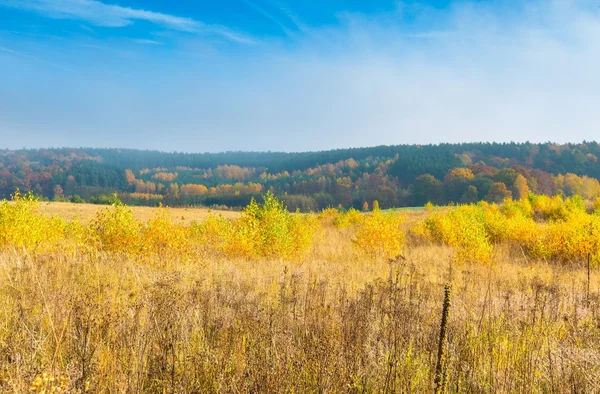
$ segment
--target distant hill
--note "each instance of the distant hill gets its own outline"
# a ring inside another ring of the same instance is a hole
[[[578,194],[591,199],[600,197],[600,164],[600,145],[594,141],[576,144],[532,143],[481,143],[384,146],[299,153],[265,152],[233,152],[196,154],[122,149],[65,148],[26,150],[0,150],[0,198],[8,198],[18,188],[22,191],[31,191],[46,198],[55,200],[82,199],[91,202],[106,203],[113,192],[118,192],[121,199],[132,205],[197,205],[238,207],[246,205],[252,197],[259,198],[267,189],[282,197],[290,209],[315,210],[330,206],[359,209],[377,200],[382,208],[422,205],[429,201],[438,204],[454,202],[472,202],[482,199],[499,201],[508,196],[518,198],[530,192],[552,195],[559,194],[569,195]]]

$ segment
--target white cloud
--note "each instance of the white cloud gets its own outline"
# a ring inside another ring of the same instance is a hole
[[[590,7],[588,3],[562,0],[531,0],[516,7],[514,2],[454,5],[449,11],[399,9],[389,14],[373,15],[345,14],[340,26],[304,27],[292,45],[257,46],[237,54],[211,52],[201,58],[176,53],[168,62],[133,60],[139,63],[124,63],[122,69],[135,70],[135,80],[95,63],[103,78],[90,78],[90,82],[73,84],[44,81],[43,87],[53,93],[47,97],[38,90],[42,84],[33,80],[27,89],[13,87],[13,91],[24,91],[23,104],[10,95],[10,88],[0,89],[0,114],[20,127],[48,131],[46,139],[15,140],[15,147],[34,142],[47,146],[62,134],[66,145],[102,145],[194,151],[245,150],[309,150],[384,144],[478,141],[575,141],[598,139],[600,84],[597,67],[600,62],[600,20],[597,7]],[[414,12],[406,23],[405,12]]]
[[[151,45],[162,45],[163,43],[159,41],[147,39],[142,39],[132,38],[132,41],[138,43],[138,44]]]
[[[0,0],[0,5],[37,12],[51,18],[81,20],[96,26],[109,27],[121,27],[129,25],[137,21],[146,21],[170,29],[184,32],[214,35],[222,37],[235,42],[246,43],[254,43],[252,38],[221,25],[209,25],[193,19],[156,12],[108,4],[95,0]]]

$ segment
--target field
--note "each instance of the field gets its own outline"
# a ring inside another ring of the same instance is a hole
[[[55,216],[67,220],[72,220],[77,219],[86,222],[94,218],[97,212],[102,206],[91,204],[77,204],[65,202],[41,202],[39,205],[39,213],[49,216]],[[229,218],[239,217],[239,213],[231,211],[216,211],[205,208],[170,208],[169,213],[170,217],[174,220],[180,221],[185,224],[189,224],[194,221],[201,221],[211,214],[219,214]],[[141,221],[147,221],[153,218],[157,212],[156,208],[139,206],[141,207],[131,207],[132,212],[135,219]]]
[[[219,218],[204,211],[132,210],[124,206],[104,207],[38,203],[28,196],[17,197],[16,203],[0,203],[0,389],[9,392],[146,392],[167,393],[248,392],[598,392],[600,388],[600,282],[597,271],[600,215],[581,200],[533,196],[520,201],[507,201],[501,206],[484,204],[406,212],[340,213],[332,209],[313,215],[287,214],[276,199],[268,195],[264,205],[253,204],[242,214]]]

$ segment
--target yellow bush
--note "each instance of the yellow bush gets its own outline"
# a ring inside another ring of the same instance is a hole
[[[486,221],[483,209],[480,207],[472,205],[460,205],[454,209],[437,212],[431,215],[418,225],[420,227],[415,233],[425,235],[430,240],[451,246],[455,249],[455,260],[465,262],[476,262],[487,263],[491,261],[492,245],[490,242],[490,237],[486,229]]]
[[[63,375],[56,377],[45,372],[40,375],[37,375],[31,383],[30,388],[30,392],[35,393],[57,393],[68,392],[71,384],[70,380],[67,376]],[[85,384],[85,390],[87,393],[89,386],[89,380]]]
[[[534,257],[563,262],[581,262],[587,259],[588,254],[592,257],[595,264],[600,260],[600,218],[596,215],[589,215],[584,212],[573,212],[566,220],[552,222],[547,224],[543,224],[538,227],[538,235],[529,242],[524,245],[530,255]]]
[[[265,257],[296,258],[300,257],[310,249],[312,237],[318,223],[312,215],[291,214],[277,198],[272,193],[268,192],[264,197],[264,204],[259,204],[254,200],[247,206],[237,224],[236,231],[240,240],[247,241],[252,244],[254,253],[258,256]]]
[[[70,252],[68,253],[87,252],[96,246],[92,241],[93,237],[89,226],[80,222],[80,221],[76,219],[69,222],[64,226],[63,238],[60,247],[61,253]]]
[[[339,210],[335,208],[328,208],[322,210],[322,211],[318,213],[317,217],[321,222],[322,223],[326,225],[331,225],[335,223],[341,214]]]
[[[37,213],[39,201],[30,193],[23,195],[17,190],[12,197],[12,202],[5,201],[0,204],[0,248],[23,249],[31,251],[49,250],[55,248],[58,243],[63,239],[63,233],[66,223],[58,218],[50,218]]]
[[[181,258],[186,257],[190,251],[190,246],[186,227],[182,224],[175,224],[170,217],[166,208],[161,207],[154,218],[148,221],[142,230],[142,252],[145,254],[156,254],[166,256],[177,256]]]
[[[384,259],[395,258],[400,255],[405,244],[405,234],[400,227],[404,221],[404,217],[392,212],[384,213],[379,210],[375,210],[370,214],[364,216],[357,228],[356,235],[353,240],[354,244],[360,252],[372,259]]]
[[[202,223],[192,223],[189,230],[192,242],[204,256],[211,255],[230,256],[235,253],[239,253],[239,257],[250,257],[253,245],[244,245],[238,242],[242,240],[235,240],[234,222],[221,216],[209,215]]]
[[[231,258],[277,258],[294,259],[301,258],[312,247],[312,237],[319,224],[318,218],[314,215],[295,213],[288,212],[280,201],[270,193],[266,193],[264,204],[259,204],[253,200],[243,213],[242,217],[236,220],[228,220],[221,217],[210,216],[202,223],[193,225],[191,231],[194,241],[198,243],[204,254],[216,254]]]
[[[524,217],[529,218],[533,217],[534,211],[531,203],[528,199],[524,199],[516,200],[508,199],[501,205],[501,210],[504,215],[508,217],[520,216]]]
[[[528,242],[536,233],[538,225],[530,215],[534,213],[525,207],[523,208],[518,205],[512,205],[499,207],[493,204],[486,207],[484,211],[485,219],[485,227],[491,243],[495,244],[503,242],[510,242],[519,244],[524,242]],[[527,200],[521,200],[514,203],[521,204]]]
[[[95,247],[99,250],[110,252],[116,252],[128,254],[138,254],[142,249],[142,225],[133,216],[132,210],[127,207],[118,200],[116,200],[111,207],[98,211],[95,217],[90,224],[91,236]]]
[[[187,227],[172,220],[165,209],[160,209],[155,217],[145,224],[134,219],[133,212],[117,199],[111,207],[100,210],[87,226],[77,221],[68,222],[38,214],[38,202],[32,194],[21,195],[17,190],[11,202],[0,202],[0,249],[21,250],[36,252],[84,253],[96,250],[133,255],[170,257],[188,259],[195,255],[250,259],[272,258],[301,259],[311,248],[315,231],[324,223],[330,223],[338,227],[351,227],[351,231],[356,231],[353,243],[360,253],[372,259],[394,258],[401,253],[405,243],[405,234],[401,228],[404,218],[392,212],[375,211],[367,214],[352,209],[344,213],[332,209],[326,210],[317,215],[288,212],[280,201],[270,193],[265,194],[263,205],[253,200],[239,219],[230,220],[210,215],[203,223],[195,223]],[[426,218],[410,229],[411,233],[454,248],[456,261],[491,262],[493,247],[500,244],[507,245],[534,258],[560,262],[585,260],[589,253],[595,263],[600,260],[600,214],[587,214],[585,200],[577,196],[567,198],[530,195],[528,199],[515,200],[507,199],[501,205],[484,203],[431,210]],[[600,213],[600,198],[594,204],[595,212]]]
[[[565,218],[567,214],[565,207],[565,202],[561,196],[550,197],[545,195],[530,195],[530,202],[535,215],[537,218],[545,220],[559,220]]]
[[[334,225],[339,228],[344,228],[354,226],[360,224],[364,218],[364,214],[357,210],[353,208],[344,213],[340,213],[334,220]]]

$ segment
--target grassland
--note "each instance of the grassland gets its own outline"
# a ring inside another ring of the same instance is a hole
[[[104,208],[100,205],[90,204],[79,204],[64,202],[43,202],[39,204],[39,212],[45,215],[50,216],[58,217],[65,220],[71,220],[78,219],[82,221],[87,222],[94,218],[99,209]],[[228,218],[235,218],[240,216],[239,212],[227,211],[217,211],[205,208],[170,208],[169,213],[170,217],[185,224],[189,224],[195,221],[202,221],[212,214],[218,214]],[[156,216],[157,209],[152,207],[131,207],[135,219],[146,222]]]
[[[0,258],[0,389],[9,392],[143,392],[170,393],[289,392],[433,392],[445,284],[451,284],[451,298],[440,392],[598,392],[600,388],[600,278],[595,268],[589,274],[583,260],[559,261],[535,257],[508,241],[495,243],[490,263],[457,260],[457,246],[434,242],[411,231],[436,212],[407,212],[401,230],[407,234],[400,258],[389,260],[382,255],[366,254],[356,246],[366,215],[342,217],[331,212],[320,216],[309,249],[299,257],[285,258],[272,255],[241,257],[203,251],[183,258],[180,253],[135,254],[119,251],[73,249],[65,252],[4,248]],[[41,204],[41,210],[63,206]]]

